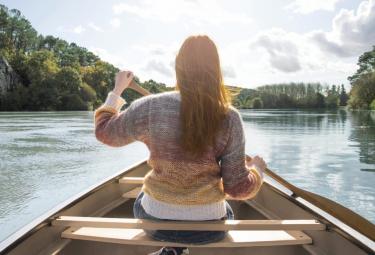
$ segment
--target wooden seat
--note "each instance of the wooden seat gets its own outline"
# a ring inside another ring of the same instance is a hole
[[[144,219],[124,218],[87,217],[67,216],[60,216],[52,222],[52,225],[59,226],[82,227],[111,228],[143,229],[150,230],[194,230],[207,231],[246,230],[325,230],[325,225],[320,223],[316,220],[238,220],[192,221],[156,221]]]
[[[139,229],[104,228],[86,227],[81,227],[77,228],[70,228],[62,233],[62,238],[81,240],[93,241],[122,244],[133,245],[162,246],[183,247],[240,247],[263,246],[290,245],[312,244],[312,239],[301,231],[229,231],[226,237],[222,241],[202,245],[192,244],[187,244],[167,242],[163,242],[152,239],[146,235],[144,231]]]
[[[186,246],[190,247],[194,246],[213,247],[239,247],[260,246],[309,244],[312,242],[311,238],[299,230],[321,230],[325,229],[325,225],[315,220],[237,220],[215,221],[155,221],[138,219],[116,218],[88,217],[62,216],[53,221],[51,225],[58,226],[71,226],[61,234],[63,238],[125,244],[157,246]],[[197,230],[218,231],[229,230],[227,236],[222,241],[203,245],[174,243],[157,241],[150,238],[146,235],[143,229],[150,230]]]
[[[325,225],[320,223],[315,220],[252,220],[213,222],[161,222],[132,219],[116,219],[100,218],[94,219],[78,217],[70,217],[64,216],[54,221],[53,224],[57,225],[72,226],[62,233],[62,237],[65,238],[114,243],[139,245],[158,246],[192,247],[196,246],[203,247],[241,247],[262,246],[293,245],[312,244],[312,239],[300,230],[325,230]],[[143,229],[152,230],[171,230],[175,229],[180,230],[187,230],[228,231],[227,236],[221,241],[202,245],[162,242],[152,239],[146,235]],[[139,186],[123,194],[123,198],[136,198],[141,191],[141,186],[143,183],[143,177],[124,177],[118,180],[120,184],[139,185]]]

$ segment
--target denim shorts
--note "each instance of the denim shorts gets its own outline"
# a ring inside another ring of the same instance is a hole
[[[216,242],[221,240],[226,236],[226,231],[190,231],[168,230],[145,230],[146,234],[152,238],[160,241],[171,242],[183,243],[196,244],[203,244],[212,242]],[[147,214],[141,204],[141,200],[143,196],[143,191],[138,196],[134,204],[133,211],[135,218],[142,219],[148,219],[158,221],[169,221],[165,219],[160,219]],[[225,201],[226,205],[227,214],[221,220],[234,220],[234,214],[232,209],[229,204]]]

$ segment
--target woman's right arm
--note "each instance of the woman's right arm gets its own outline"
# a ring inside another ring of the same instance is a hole
[[[246,164],[245,143],[245,139],[242,119],[238,111],[234,110],[233,112],[230,112],[230,128],[228,141],[220,158],[221,162],[221,171],[224,187],[224,192],[233,199],[244,200],[253,198],[257,193],[259,191],[263,181],[263,174],[262,172],[264,165],[250,164]]]

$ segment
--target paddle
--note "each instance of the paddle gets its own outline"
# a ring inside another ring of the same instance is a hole
[[[133,80],[128,88],[130,88],[134,90],[144,96],[151,95],[151,93],[139,85],[134,81],[134,78]]]
[[[375,241],[375,225],[363,217],[347,208],[331,200],[316,194],[299,188],[295,186],[288,182],[278,175],[269,169],[267,167],[264,172],[264,173],[288,189],[293,192],[294,196],[297,196],[302,198],[316,206],[322,210],[328,213],[344,223],[370,239]],[[133,81],[129,87],[134,90],[145,96],[152,94],[140,86],[133,80]],[[251,159],[248,155],[246,156]]]

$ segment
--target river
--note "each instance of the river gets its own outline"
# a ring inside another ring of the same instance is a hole
[[[93,134],[93,112],[28,112],[16,113],[2,112],[0,119],[0,241],[66,199],[105,178],[147,157],[148,153],[146,146],[140,143],[135,143],[122,148],[111,148],[98,143]],[[312,191],[334,200],[355,211],[375,223],[375,112],[365,111],[350,112],[343,110],[242,110],[246,135],[246,149],[248,154],[262,156],[270,168],[298,187]]]

